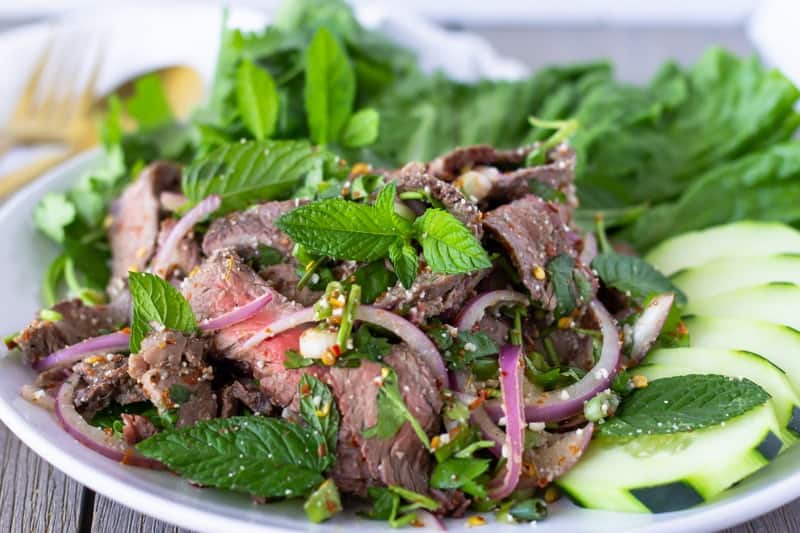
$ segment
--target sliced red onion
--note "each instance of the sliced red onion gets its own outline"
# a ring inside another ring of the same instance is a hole
[[[522,383],[523,377],[522,364],[522,347],[517,345],[506,345],[501,348],[499,357],[502,400],[506,421],[505,429],[506,437],[503,449],[507,462],[504,468],[489,484],[488,497],[493,500],[501,500],[509,496],[517,486],[522,472],[522,459],[524,448],[524,431],[525,425],[523,409]]]
[[[244,305],[222,314],[212,319],[205,320],[199,324],[200,329],[207,331],[219,330],[233,325],[246,320],[250,318],[257,313],[272,301],[273,297],[272,292],[268,290],[267,292]]]
[[[632,361],[638,363],[646,356],[650,349],[656,341],[667,319],[675,297],[674,293],[665,293],[657,296],[650,302],[632,328],[632,340],[631,357]]]
[[[427,530],[434,531],[441,533],[445,533],[447,530],[445,523],[441,518],[426,510],[417,510],[416,513],[419,525]]]
[[[33,363],[34,370],[41,372],[59,365],[65,365],[77,362],[87,356],[93,354],[115,352],[128,349],[130,336],[129,333],[121,331],[105,335],[90,338],[57,351],[44,358]]]
[[[265,340],[306,323],[316,322],[315,311],[311,306],[292,313],[287,314],[272,322],[265,328],[252,336],[242,345],[243,349],[253,348]]]
[[[187,198],[183,194],[170,191],[163,191],[160,195],[160,202],[163,209],[172,212],[176,212],[186,204]]]
[[[24,399],[35,405],[46,409],[53,412],[55,408],[55,402],[54,398],[41,388],[31,384],[25,384],[20,389],[20,396]]]
[[[79,376],[74,376],[62,384],[58,391],[55,402],[55,410],[58,421],[67,432],[77,440],[89,448],[111,459],[125,464],[155,469],[163,469],[161,463],[145,457],[134,448],[125,443],[122,439],[91,425],[78,413],[73,404],[74,390]]]
[[[456,327],[460,330],[470,330],[484,316],[486,309],[500,303],[518,303],[527,305],[529,302],[529,298],[523,294],[515,291],[507,290],[497,290],[478,295],[466,303],[463,309],[459,314],[455,322]]]
[[[527,422],[548,422],[562,420],[582,411],[584,403],[598,393],[609,388],[619,365],[621,344],[618,329],[613,318],[598,300],[593,300],[590,304],[590,308],[598,321],[602,335],[602,347],[600,357],[595,366],[579,381],[565,388],[540,394],[535,400],[525,403],[525,417]],[[485,403],[486,410],[495,422],[504,416],[501,405],[497,400],[490,400]]]
[[[186,213],[172,228],[152,262],[151,270],[157,274],[163,276],[169,267],[168,259],[185,235],[189,233],[196,224],[215,211],[221,206],[221,199],[219,195],[212,195],[207,197]]]

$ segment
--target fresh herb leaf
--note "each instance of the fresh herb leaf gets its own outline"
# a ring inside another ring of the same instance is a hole
[[[149,74],[137,80],[134,85],[134,95],[126,103],[127,112],[136,121],[142,130],[151,130],[172,121],[173,115],[160,78],[157,74]]]
[[[367,438],[377,437],[383,439],[388,439],[394,437],[404,423],[409,422],[422,443],[430,450],[430,441],[424,429],[419,422],[409,410],[404,401],[399,388],[398,379],[394,370],[389,367],[383,367],[381,371],[382,384],[377,393],[378,412],[376,425],[363,431],[363,435]]]
[[[349,195],[351,199],[356,200],[367,198],[371,193],[383,186],[384,180],[381,175],[373,174],[367,174],[365,175],[360,175],[353,180],[349,190]]]
[[[609,437],[633,437],[691,431],[719,424],[765,403],[771,397],[760,386],[745,378],[735,379],[718,375],[685,375],[658,379],[650,382],[648,386],[634,391],[624,399],[615,417],[598,426],[599,435]]]
[[[427,332],[428,336],[437,344],[449,368],[456,370],[469,369],[480,379],[488,379],[496,375],[498,368],[498,364],[496,356],[499,352],[497,344],[487,335],[483,332],[460,331],[454,332],[452,328],[445,326],[431,328]]]
[[[361,296],[362,303],[369,304],[373,303],[378,297],[395,284],[397,280],[397,276],[386,268],[383,260],[377,260],[361,267],[354,272],[352,276],[352,283],[359,285],[362,291]]]
[[[549,201],[561,203],[566,203],[567,199],[566,195],[562,192],[536,179],[531,179],[529,182],[528,187],[531,192],[545,201]]]
[[[181,404],[186,402],[190,400],[192,393],[188,388],[181,384],[177,383],[172,385],[169,389],[169,397],[174,403]]]
[[[391,345],[386,338],[373,335],[369,327],[363,324],[356,330],[353,336],[354,350],[360,354],[364,355],[370,360],[378,362],[390,352]]]
[[[579,306],[586,302],[591,292],[591,284],[582,273],[575,268],[575,260],[570,255],[562,253],[549,261],[546,267],[547,276],[553,287],[556,298],[556,304],[555,313],[557,317],[566,316]]]
[[[158,460],[183,477],[203,485],[244,492],[268,498],[298,497],[308,494],[324,480],[322,474],[330,463],[327,456],[321,456],[316,452],[324,441],[315,431],[281,419],[253,416],[201,421],[192,426],[164,431],[137,444],[137,449],[147,457]]]
[[[389,257],[396,274],[404,288],[410,289],[414,282],[418,273],[419,267],[419,258],[417,250],[408,242],[397,240],[389,249]]]
[[[308,367],[314,365],[317,361],[314,359],[304,357],[295,350],[286,350],[284,357],[284,367],[287,369],[295,369]]]
[[[44,306],[51,307],[59,301],[59,287],[64,276],[64,272],[66,263],[69,259],[64,253],[55,258],[51,263],[46,271],[42,288],[42,299]]]
[[[524,523],[540,521],[546,518],[548,514],[548,509],[546,501],[541,498],[532,498],[513,503],[508,510],[509,516],[513,519],[514,523]]]
[[[285,198],[302,182],[305,175],[312,169],[316,156],[310,145],[304,141],[274,141],[266,140],[224,145],[193,162],[184,174],[182,185],[183,192],[192,203],[196,203],[213,193],[222,197],[221,213],[243,209],[257,202]]]
[[[324,439],[327,447],[325,453],[331,463],[335,462],[336,449],[340,420],[340,415],[335,403],[333,395],[329,388],[316,378],[308,374],[303,374],[298,386],[300,402],[300,409],[301,415],[305,422]]]
[[[268,71],[259,67],[249,60],[245,59],[238,67],[236,77],[236,92],[238,109],[246,126],[257,140],[262,140],[271,137],[275,130],[277,122],[279,101],[274,81]]]
[[[349,119],[344,129],[341,140],[342,144],[348,147],[362,147],[374,143],[378,136],[379,128],[379,113],[374,109],[368,108],[360,110],[352,115]]]
[[[446,273],[465,273],[491,267],[491,262],[488,255],[474,235],[457,219],[446,211],[439,209],[429,209],[413,223],[417,237],[422,245],[424,257],[432,271]]]
[[[86,243],[81,240],[65,237],[63,242],[64,252],[71,261],[73,265],[83,273],[87,284],[89,288],[100,291],[104,291],[110,279],[111,273],[109,265],[110,254],[108,250],[105,246],[99,246],[97,241]]]
[[[285,260],[281,251],[273,247],[264,245],[263,244],[258,246],[257,252],[254,258],[259,268],[271,266],[283,263]]]
[[[464,458],[451,458],[444,462],[437,464],[431,476],[430,483],[432,487],[440,489],[459,489],[466,493],[479,498],[486,498],[486,487],[474,481],[489,469],[490,460],[486,459]]]
[[[305,70],[306,77],[305,94],[305,103],[311,139],[319,145],[338,141],[352,111],[356,91],[355,76],[347,55],[337,39],[327,28],[321,27],[316,33],[306,53]]]
[[[65,228],[71,224],[76,218],[77,212],[75,206],[69,201],[64,193],[47,193],[41,201],[36,206],[33,216],[36,227],[55,242],[59,243],[63,242],[65,234]]]
[[[129,272],[129,279],[130,289],[133,306],[133,313],[131,326],[130,347],[131,353],[138,353],[140,349],[140,343],[153,328],[153,322],[168,329],[190,333],[194,332],[197,328],[196,320],[190,305],[180,292],[164,279],[152,274],[147,273]]]
[[[615,288],[634,297],[642,299],[656,293],[673,292],[676,296],[676,301],[680,304],[686,304],[686,296],[665,276],[641,258],[608,252],[600,254],[592,260],[591,266],[606,286]]]

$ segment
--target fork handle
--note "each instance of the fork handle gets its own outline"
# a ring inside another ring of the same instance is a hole
[[[4,198],[10,194],[16,191],[36,178],[52,167],[76,155],[81,150],[72,148],[62,153],[52,155],[48,155],[38,159],[22,168],[4,175],[0,177],[0,198]]]
[[[0,157],[1,157],[12,148],[15,144],[14,140],[11,136],[0,134]]]

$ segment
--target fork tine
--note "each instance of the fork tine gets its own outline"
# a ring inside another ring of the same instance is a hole
[[[38,87],[40,83],[52,49],[53,39],[51,34],[25,86],[18,102],[12,114],[11,122],[20,119],[23,115],[29,111]]]

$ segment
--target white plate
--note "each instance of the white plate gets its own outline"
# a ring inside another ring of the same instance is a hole
[[[254,506],[246,496],[190,486],[176,476],[124,466],[101,456],[84,447],[62,431],[51,414],[24,401],[18,395],[19,387],[34,380],[34,372],[20,363],[16,354],[0,359],[0,418],[16,435],[39,455],[77,481],[110,498],[132,508],[178,525],[200,531],[343,531],[349,528],[376,531],[391,531],[384,523],[361,521],[351,515],[341,516],[322,526],[308,524],[298,502]],[[719,501],[685,511],[658,515],[637,515],[581,510],[565,500],[553,506],[550,517],[536,527],[541,532],[602,532],[619,531],[682,532],[717,530],[767,512],[800,496],[800,447],[794,447],[770,465],[727,493]],[[23,327],[34,315],[39,306],[39,287],[45,268],[57,252],[55,246],[36,232],[31,218],[36,202],[48,191],[66,189],[98,162],[98,152],[91,152],[75,159],[26,188],[0,209],[0,240],[3,244],[3,260],[0,264],[0,333],[7,333]],[[445,34],[430,31],[429,25],[414,26],[408,18],[388,18],[380,12],[359,12],[363,19],[372,18],[372,23],[388,29],[397,39],[427,43],[427,53],[422,56],[429,66],[444,61],[442,51],[462,56],[458,65],[466,74],[490,73],[481,69],[493,65],[491,48],[467,35],[448,40]],[[511,532],[522,530],[525,526],[492,525],[491,531]],[[465,520],[452,520],[449,525],[450,531],[466,531]],[[496,76],[513,75],[514,64],[499,63],[509,68],[493,71]],[[458,54],[453,46],[435,46],[444,44],[470,47],[467,54]]]

